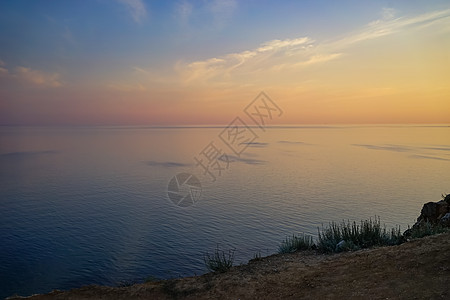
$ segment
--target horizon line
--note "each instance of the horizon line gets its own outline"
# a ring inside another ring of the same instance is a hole
[[[137,124],[133,125],[125,124],[62,124],[40,125],[14,124],[9,125],[5,124],[0,124],[0,127],[14,127],[55,128],[82,128],[95,127],[104,128],[111,127],[116,128],[120,127],[141,128],[169,129],[171,128],[175,129],[180,128],[225,128],[230,124],[191,124],[157,125]],[[299,123],[295,124],[278,124],[262,126],[265,128],[305,128],[324,127],[322,128],[331,127],[378,127],[406,127],[404,126],[413,127],[450,127],[450,123]],[[261,128],[259,125],[246,125],[250,128]]]

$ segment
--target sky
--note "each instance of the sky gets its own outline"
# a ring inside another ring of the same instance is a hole
[[[263,90],[284,112],[273,124],[337,124],[450,123],[450,4],[448,0],[366,1],[304,0],[300,1],[232,0],[187,0],[173,1],[151,0],[94,0],[50,1],[2,0],[0,4],[0,125],[156,125],[198,125],[229,124]]]

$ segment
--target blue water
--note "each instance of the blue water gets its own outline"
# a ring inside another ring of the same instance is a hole
[[[116,285],[122,282],[141,281],[148,277],[168,278],[205,273],[202,255],[218,246],[223,249],[236,248],[236,263],[246,262],[256,253],[273,254],[286,235],[303,232],[315,235],[320,224],[346,219],[357,220],[378,216],[388,227],[398,225],[403,229],[414,223],[424,202],[439,200],[441,193],[450,193],[450,126],[312,126],[267,128],[238,158],[218,138],[222,128],[75,127],[56,128],[0,127],[0,299],[13,294],[26,295],[49,292],[53,289],[69,289],[88,284]],[[170,201],[167,192],[168,184],[172,177],[181,172],[187,172],[197,177],[202,184],[202,196],[193,206],[182,208]],[[229,166],[213,181],[193,160],[212,141],[229,157]]]

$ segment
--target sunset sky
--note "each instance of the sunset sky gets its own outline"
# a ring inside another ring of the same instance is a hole
[[[436,1],[264,1],[202,0],[194,1],[116,0],[44,1],[6,0],[0,3],[0,125],[186,125],[227,124],[263,90],[285,111],[276,124],[432,123],[450,123],[450,4],[448,0]]]

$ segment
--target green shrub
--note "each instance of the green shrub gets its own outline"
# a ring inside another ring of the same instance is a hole
[[[231,268],[233,264],[234,260],[234,257],[235,249],[231,249],[226,252],[219,249],[218,245],[213,254],[205,253],[204,257],[204,261],[205,265],[209,271],[217,272],[222,273],[220,272],[225,272]]]
[[[281,243],[278,248],[278,253],[292,253],[298,251],[314,249],[314,244],[312,236],[301,234],[302,235],[298,236],[293,235],[292,237],[288,237],[283,241]]]
[[[134,285],[137,284],[137,281],[133,280],[124,280],[117,283],[118,288],[119,287],[129,287]]]
[[[375,246],[395,245],[402,243],[402,235],[399,228],[392,229],[389,233],[384,225],[382,228],[379,218],[375,218],[374,220],[370,219],[370,220],[361,221],[360,226],[355,222],[352,223],[343,221],[343,222],[339,224],[334,222],[330,223],[328,227],[323,227],[319,229],[317,247],[319,251],[324,253],[337,252],[367,248]]]

